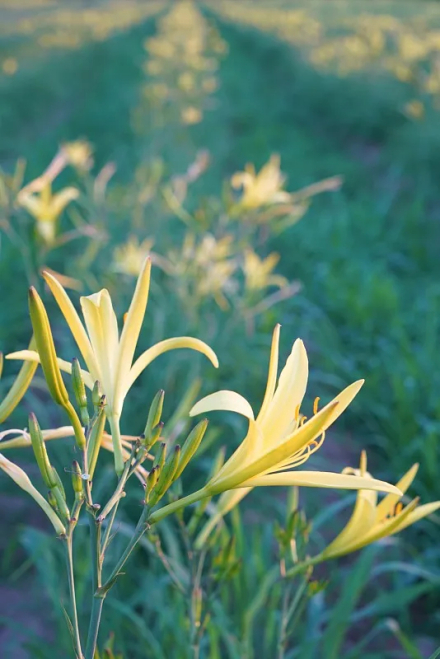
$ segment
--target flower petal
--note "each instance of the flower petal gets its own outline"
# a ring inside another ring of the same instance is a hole
[[[380,521],[385,518],[394,511],[394,509],[400,498],[395,495],[387,495],[378,505],[376,511],[376,521]],[[418,471],[419,466],[416,462],[411,468],[399,481],[396,485],[404,494],[412,483]]]
[[[399,526],[393,533],[399,532],[408,526],[433,513],[440,509],[440,501],[425,504],[417,507],[412,511],[408,515]]]
[[[228,411],[237,413],[249,419],[254,419],[253,411],[247,400],[242,396],[235,392],[227,390],[221,390],[205,397],[196,403],[190,411],[189,415],[193,416],[206,413],[212,411]]]
[[[363,379],[353,383],[347,387],[326,406],[322,409],[325,409],[334,402],[338,402],[338,406],[333,410],[333,414],[329,416],[323,430],[325,430],[334,423],[338,417],[342,414],[357,394],[365,382]]]
[[[121,336],[119,348],[117,368],[115,378],[115,399],[118,399],[126,394],[126,384],[133,361],[135,351],[145,314],[147,303],[150,283],[151,263],[149,256],[144,262],[143,266],[137,281],[136,288],[127,315]]]
[[[344,528],[338,535],[326,548],[323,553],[326,557],[335,556],[341,552],[344,553],[344,547],[349,546],[354,540],[358,540],[372,529],[375,523],[376,515],[376,509],[373,501],[368,497],[361,495],[367,493],[376,495],[376,492],[364,490],[359,490],[354,509],[352,515]],[[397,495],[387,495],[391,497]]]
[[[110,295],[105,288],[97,293],[86,297],[82,296],[80,300],[90,341],[102,376],[101,383],[103,391],[106,395],[109,406],[113,406],[114,383],[115,369],[118,353],[118,329],[116,316],[114,312]]]
[[[303,399],[306,390],[308,375],[308,357],[303,342],[298,339],[294,344],[290,355],[281,373],[276,390],[271,402],[267,406],[263,415],[259,414],[259,422],[264,437],[273,446],[283,441],[292,429],[295,419],[296,412]]]
[[[279,351],[279,341],[281,324],[277,324],[274,330],[272,340],[270,357],[268,375],[266,389],[262,405],[258,417],[259,419],[264,418],[267,409],[273,398],[276,386],[276,382],[278,369]]]
[[[291,486],[295,485],[300,486],[329,488],[344,489],[368,489],[393,493],[399,493],[396,487],[383,481],[344,474],[333,473],[329,472],[297,471],[290,471],[281,473],[256,476],[242,483],[243,487],[270,486]]]
[[[82,322],[75,308],[63,287],[54,276],[47,271],[43,271],[43,276],[53,295],[66,321],[90,372],[95,381],[102,379],[90,341]]]
[[[127,383],[127,390],[131,387],[137,378],[148,365],[161,354],[174,349],[187,348],[200,352],[206,356],[217,369],[218,365],[218,360],[213,350],[205,343],[198,339],[190,337],[177,337],[162,341],[154,345],[143,353],[132,366]]]
[[[40,363],[40,357],[38,352],[30,350],[22,350],[7,355],[5,359],[16,360],[22,360],[30,362]],[[85,385],[92,390],[95,382],[90,373],[84,370],[81,370]],[[57,362],[61,370],[70,374],[72,371],[72,364],[60,358],[57,358]]]

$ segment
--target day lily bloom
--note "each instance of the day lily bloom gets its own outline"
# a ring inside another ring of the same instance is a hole
[[[389,494],[378,503],[377,498],[377,493],[371,490],[358,489],[355,506],[351,517],[343,530],[316,559],[323,560],[338,557],[357,550],[381,539],[395,534],[412,524],[440,509],[440,501],[433,502],[419,506],[417,497],[405,506],[399,502],[400,496],[395,494]],[[418,471],[418,464],[414,464],[395,486],[404,494],[411,485]],[[367,471],[367,458],[365,452],[362,452],[359,469],[346,468],[343,472],[366,478],[373,478]]]
[[[315,403],[314,415],[308,420],[300,415],[299,411],[306,389],[308,374],[308,362],[306,350],[301,340],[295,341],[290,355],[277,382],[280,325],[274,330],[266,391],[260,411],[256,419],[249,403],[240,395],[231,391],[220,391],[206,397],[197,403],[190,412],[191,416],[215,410],[233,411],[244,416],[249,420],[249,430],[243,442],[206,487],[211,494],[225,492],[219,501],[218,512],[209,524],[211,529],[221,516],[233,508],[254,486],[299,486],[353,489],[363,488],[388,492],[400,495],[400,490],[390,484],[361,475],[342,474],[314,471],[291,471],[303,464],[323,444],[326,429],[334,423],[354,398],[363,384],[362,380],[354,383],[345,389],[331,402],[319,411]],[[240,488],[233,492],[226,491]]]
[[[66,531],[64,526],[55,512],[47,501],[43,497],[33,485],[27,475],[22,469],[0,454],[0,468],[12,478],[16,483],[20,487],[34,498],[34,499],[43,510],[53,525],[58,535],[63,535]]]
[[[279,254],[275,253],[271,253],[265,258],[260,258],[252,249],[247,248],[244,253],[243,269],[245,277],[245,286],[248,291],[256,291],[265,289],[270,286],[275,286],[282,288],[288,285],[288,280],[281,275],[276,275],[273,271],[278,263],[280,258]]]
[[[243,208],[252,209],[256,209],[274,203],[288,203],[291,199],[291,195],[282,189],[286,179],[280,170],[280,157],[277,155],[272,155],[269,160],[262,168],[257,175],[253,164],[247,164],[244,171],[235,173],[231,179],[231,184],[233,188],[243,188],[243,193],[239,203]]]
[[[77,199],[79,195],[79,191],[73,187],[66,187],[59,192],[54,194],[52,190],[51,180],[47,180],[38,191],[32,190],[31,186],[27,186],[18,194],[17,201],[23,207],[35,218],[37,230],[46,243],[50,244],[54,241],[56,229],[56,224],[59,217],[67,205],[73,200]]]
[[[118,324],[109,292],[104,289],[95,294],[80,299],[84,320],[83,324],[70,299],[58,280],[46,271],[43,275],[59,306],[67,322],[88,369],[83,375],[85,385],[92,389],[95,382],[99,381],[107,402],[105,410],[111,426],[115,458],[115,466],[117,473],[121,473],[123,466],[123,460],[119,422],[125,398],[132,385],[147,366],[157,357],[167,351],[178,348],[189,348],[205,354],[215,367],[219,367],[217,357],[210,347],[201,340],[190,337],[180,337],[163,340],[142,353],[133,364],[135,351],[146,309],[149,291],[151,263],[150,259],[146,259],[138,280],[122,331],[119,336]],[[40,358],[37,352],[27,350],[8,355],[7,359],[21,359],[40,362]],[[71,363],[58,358],[59,368],[71,374],[72,367]]]

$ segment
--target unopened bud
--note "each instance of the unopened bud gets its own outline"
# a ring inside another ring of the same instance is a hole
[[[51,488],[57,485],[57,483],[53,476],[53,471],[47,452],[42,433],[35,414],[31,413],[29,416],[29,432],[34,453],[40,472],[45,483],[48,488]]]
[[[155,489],[152,495],[150,502],[152,506],[156,504],[169,488],[173,482],[175,474],[179,464],[181,450],[179,445],[176,445],[173,453],[169,456],[160,472],[160,475]]]
[[[1,380],[3,370],[4,362],[4,357],[2,352],[0,352],[0,378]]]
[[[72,466],[72,486],[77,499],[79,494],[79,498],[82,498],[83,492],[83,482],[81,469],[79,464],[77,461],[73,461]]]
[[[154,461],[153,466],[158,466],[160,470],[163,468],[166,459],[167,451],[167,446],[165,442],[162,442],[159,449]]]
[[[42,301],[35,288],[31,287],[29,291],[29,305],[30,313],[36,344],[44,374],[50,394],[56,403],[64,407],[69,403],[69,397],[58,365],[56,353],[48,317]]]
[[[95,381],[92,392],[92,403],[94,407],[95,411],[96,414],[99,408],[101,403],[102,393],[99,381]]]
[[[92,427],[89,440],[87,454],[88,452],[88,466],[89,478],[92,480],[95,469],[101,445],[105,424],[106,416],[105,417],[104,407],[100,407],[98,414],[98,417]]]
[[[89,425],[89,416],[87,406],[88,404],[85,386],[82,373],[78,359],[74,358],[72,361],[72,382],[74,394],[79,407],[81,420],[84,426]]]
[[[174,480],[180,477],[180,476],[198,449],[206,431],[209,422],[205,419],[198,423],[188,436],[182,448],[180,460],[178,467],[174,476]]]
[[[155,396],[151,404],[146,424],[145,429],[143,434],[145,438],[145,445],[149,448],[153,445],[151,442],[152,438],[152,434],[154,430],[158,425],[161,419],[162,412],[165,392],[161,389]]]
[[[155,486],[158,480],[159,476],[159,467],[155,465],[151,470],[147,478],[145,490],[145,501],[148,501],[151,493]]]

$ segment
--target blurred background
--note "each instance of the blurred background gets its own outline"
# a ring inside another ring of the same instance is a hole
[[[367,382],[355,402],[332,430],[309,468],[339,471],[357,465],[361,448],[367,448],[373,475],[395,482],[416,461],[421,467],[412,492],[426,502],[440,498],[440,352],[437,344],[440,332],[440,2],[395,0],[219,0],[202,2],[155,0],[0,0],[0,349],[4,354],[27,347],[31,332],[25,295],[29,284],[37,286],[47,302],[59,353],[69,360],[76,351],[57,307],[42,286],[41,267],[53,269],[75,300],[106,285],[122,318],[143,259],[150,252],[155,266],[147,316],[141,340],[142,348],[169,336],[192,334],[211,344],[221,360],[218,373],[186,352],[161,357],[141,378],[126,404],[125,432],[141,433],[151,398],[160,387],[166,389],[169,419],[183,395],[188,402],[222,387],[239,391],[257,408],[263,397],[272,329],[281,322],[283,360],[297,336],[305,341],[312,368],[305,407],[310,413],[315,395],[325,402],[342,388],[362,376]],[[440,643],[440,518],[432,518],[377,547],[366,568],[355,556],[321,568],[318,576],[333,583],[309,601],[302,626],[286,657],[403,657],[428,658]],[[58,557],[45,524],[13,485],[1,478],[0,559],[0,654],[5,657],[46,657],[40,643],[65,633],[55,567]],[[163,573],[151,582],[151,547],[146,546],[137,558],[137,574],[119,586],[105,624],[128,657],[186,657],[176,628],[182,605]],[[213,637],[207,657],[258,657],[264,597],[245,589],[262,582],[273,550],[270,532],[260,529],[258,561],[250,549],[241,597],[221,623],[238,645]],[[28,410],[36,410],[44,428],[66,423],[49,402],[39,371],[22,405],[0,429],[25,427]],[[241,510],[250,536],[282,512],[284,494],[267,490],[248,497]],[[310,516],[318,516],[317,546],[333,535],[322,528],[338,511],[343,525],[342,496],[314,491],[300,494]],[[212,432],[193,476],[202,480],[222,442],[230,449],[242,438],[243,426],[233,417],[223,433]],[[7,361],[0,384],[0,395],[7,391],[19,367]],[[16,452],[12,456],[33,472],[31,454]],[[269,638],[264,656],[277,657]],[[126,525],[136,520],[127,505]],[[53,448],[62,465],[62,445]]]

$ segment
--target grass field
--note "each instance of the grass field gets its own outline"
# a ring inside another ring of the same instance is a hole
[[[117,164],[110,186],[103,250],[84,279],[86,289],[93,289],[115,245],[124,242],[128,225],[140,240],[153,237],[159,255],[184,239],[184,223],[164,224],[173,212],[161,202],[137,203],[159,159],[163,178],[184,174],[202,150],[210,152],[210,166],[191,186],[185,201],[191,214],[201,206],[216,216],[224,181],[251,162],[259,169],[273,153],[279,154],[290,191],[336,175],[343,176],[342,189],[317,196],[301,222],[261,243],[264,254],[275,251],[281,256],[276,273],[301,283],[301,291],[259,315],[251,333],[241,332],[234,346],[230,332],[237,309],[215,312],[209,302],[186,316],[171,304],[147,322],[146,335],[159,336],[166,323],[169,335],[199,330],[201,338],[209,339],[225,364],[222,373],[204,380],[205,394],[219,384],[245,393],[253,403],[261,399],[272,326],[281,321],[283,355],[297,336],[304,338],[311,359],[310,391],[327,399],[348,383],[364,376],[366,383],[356,402],[331,434],[332,444],[315,457],[313,468],[357,463],[361,448],[367,446],[376,475],[394,481],[415,461],[422,465],[413,492],[427,501],[439,498],[440,387],[440,209],[438,187],[440,167],[440,6],[437,2],[317,1],[221,0],[196,4],[200,19],[209,25],[211,80],[176,119],[177,100],[162,106],[152,63],[171,37],[163,20],[173,8],[167,1],[91,2],[73,8],[70,2],[0,2],[0,167],[10,173],[19,157],[27,159],[26,181],[42,173],[61,142],[83,138],[93,143],[96,172],[109,161]],[[398,543],[385,545],[375,563],[373,583],[359,589],[351,602],[338,587],[308,610],[307,626],[313,630],[314,614],[324,630],[323,646],[300,644],[287,657],[429,657],[439,643],[438,548],[440,518],[434,518],[407,532]],[[25,301],[28,283],[16,248],[2,235],[0,245],[0,348],[4,353],[23,348],[31,333]],[[172,621],[156,612],[147,624],[144,603],[137,599],[132,582],[118,591],[128,599],[122,607],[114,602],[108,629],[117,629],[117,638],[133,630],[154,649],[154,635],[173,637]],[[50,256],[49,267],[75,277],[84,243],[72,243],[71,263],[56,249]],[[179,361],[176,372],[165,371],[166,390],[181,391],[189,376]],[[380,579],[403,592],[401,600],[385,600],[380,590]],[[326,622],[333,605],[340,617],[352,618],[352,630]],[[257,657],[258,627],[254,620],[254,650],[230,650],[230,657]],[[131,408],[141,428],[144,392],[138,389]],[[267,504],[265,492],[252,499],[258,509],[277,510],[278,500]],[[158,273],[152,301],[168,299],[161,291],[164,275]],[[123,647],[127,657],[149,656],[129,643]],[[323,512],[320,495],[306,495],[312,509]],[[21,570],[21,559],[4,559],[5,584],[8,567]],[[341,561],[336,570],[345,579],[351,561]],[[360,585],[369,558],[356,565]],[[389,617],[397,619],[403,631],[385,625]],[[105,282],[116,288],[117,278],[107,272]],[[24,542],[28,551],[34,540],[27,529]],[[30,396],[41,400],[41,380]],[[378,631],[365,646],[366,628]],[[168,656],[166,648],[153,650],[151,656]],[[122,301],[133,280],[124,280]],[[190,35],[203,28],[184,25]],[[252,517],[253,505],[246,501],[245,509]],[[158,378],[163,370],[156,366],[151,372]],[[65,347],[72,347],[57,327]],[[201,373],[198,364],[190,376]],[[12,540],[8,556],[17,546]],[[145,576],[144,586],[153,587]]]

